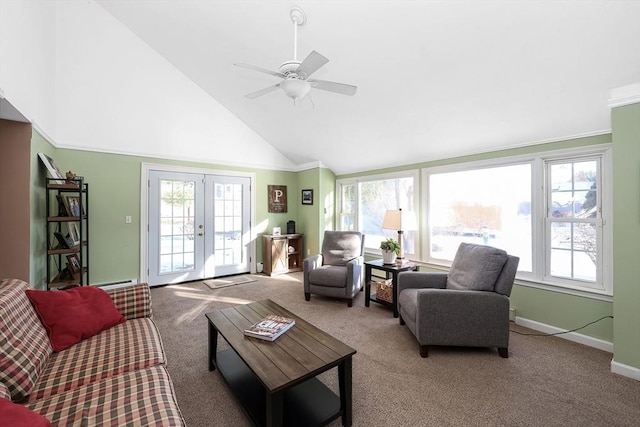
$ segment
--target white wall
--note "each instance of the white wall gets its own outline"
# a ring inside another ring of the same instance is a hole
[[[0,91],[9,102],[24,116],[35,124],[36,128],[41,129],[50,137],[54,137],[56,132],[55,117],[55,42],[54,38],[56,21],[56,6],[54,2],[11,0],[0,0]]]
[[[28,118],[59,147],[89,149],[101,151],[223,164],[289,169],[296,167],[293,163],[249,128],[96,3],[87,0],[45,1],[0,1],[0,88],[11,103]]]

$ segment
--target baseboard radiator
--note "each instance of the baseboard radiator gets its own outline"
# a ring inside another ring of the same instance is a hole
[[[114,289],[128,286],[139,283],[137,279],[130,279],[130,280],[111,282],[99,284],[95,285],[105,290]]]

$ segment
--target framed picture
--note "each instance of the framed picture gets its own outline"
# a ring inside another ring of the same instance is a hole
[[[58,242],[58,246],[52,249],[68,249],[72,247],[73,243],[69,235],[67,235],[67,237],[63,236],[62,234],[58,232],[54,232],[53,234]]]
[[[58,203],[58,216],[64,217],[68,217],[72,216],[68,206],[67,201],[62,195],[56,195],[56,196]]]
[[[67,255],[68,267],[70,271],[74,274],[80,273],[81,271],[81,267],[79,258],[77,254],[70,254],[72,255]]]
[[[38,153],[39,157],[44,164],[52,178],[57,178],[61,179],[55,182],[59,184],[64,184],[66,181],[65,177],[60,170],[53,160],[53,159],[44,153]]]
[[[287,213],[287,186],[277,185],[268,185],[268,213]]]
[[[70,216],[77,217],[81,217],[79,216],[86,214],[83,207],[81,211],[81,203],[80,196],[74,195],[66,195],[64,197],[66,202],[65,206]]]
[[[306,190],[302,190],[302,195],[301,199],[303,205],[313,205],[313,190],[311,189],[304,189]]]
[[[71,222],[67,223],[70,238],[73,242],[73,246],[79,245],[80,243],[80,233],[79,228],[77,223],[73,222]]]

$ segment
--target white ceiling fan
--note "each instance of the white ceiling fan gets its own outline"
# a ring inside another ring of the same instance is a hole
[[[294,59],[283,63],[279,68],[279,71],[274,71],[255,66],[249,64],[237,63],[233,65],[279,77],[282,81],[272,86],[245,95],[246,98],[253,99],[261,96],[281,88],[287,96],[293,99],[294,103],[308,95],[311,88],[323,90],[340,94],[352,96],[356,93],[357,87],[352,85],[328,81],[308,78],[315,72],[328,62],[328,59],[314,50],[301,62],[297,60],[297,27],[306,24],[306,16],[303,10],[298,7],[293,7],[290,13],[290,17],[294,25]]]

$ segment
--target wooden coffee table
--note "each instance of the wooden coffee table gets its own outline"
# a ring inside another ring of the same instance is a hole
[[[303,425],[324,425],[341,416],[343,426],[352,426],[352,360],[355,350],[270,300],[262,300],[205,314],[209,321],[209,371],[218,370],[241,403],[254,423],[260,426]],[[296,325],[273,342],[243,336],[244,329],[269,314],[276,314],[296,319]],[[339,397],[318,379],[316,375],[338,366],[339,386]],[[218,332],[231,348],[218,352],[217,345]]]

